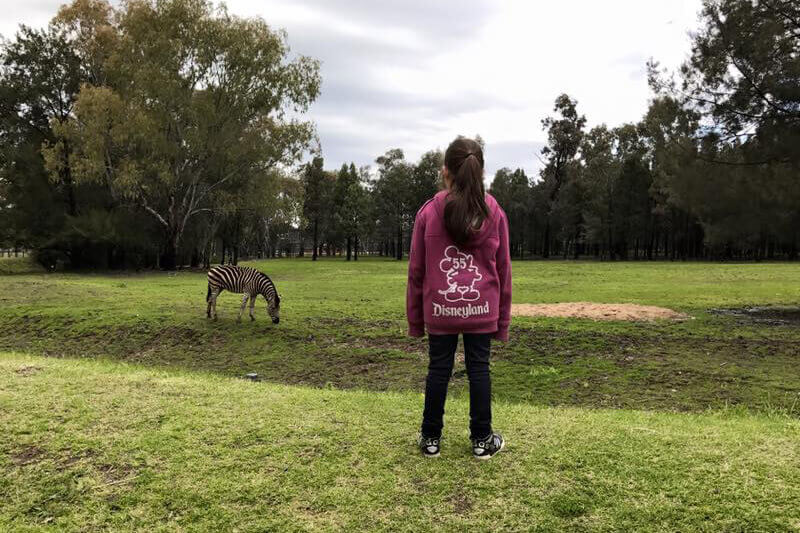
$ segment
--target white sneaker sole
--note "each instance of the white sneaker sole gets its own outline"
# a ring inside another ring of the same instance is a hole
[[[496,455],[501,451],[502,451],[505,446],[505,438],[501,444],[500,449],[492,455],[487,455],[481,456],[473,454],[474,459],[485,461],[490,459]]]

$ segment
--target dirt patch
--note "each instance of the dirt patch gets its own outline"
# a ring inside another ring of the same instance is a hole
[[[743,322],[752,322],[767,325],[800,325],[800,307],[794,306],[790,307],[782,306],[764,306],[760,307],[755,306],[751,307],[733,308],[709,309],[710,313],[717,315],[727,316],[731,316],[739,319]]]
[[[74,452],[70,450],[66,450],[65,454],[60,459],[58,463],[58,467],[60,471],[64,471],[72,467],[83,460],[91,461],[97,454],[94,450],[85,450]]]
[[[117,465],[105,464],[100,464],[97,467],[105,481],[104,485],[112,485],[129,482],[136,478],[138,474],[136,470],[133,466],[126,464]]]
[[[573,318],[586,318],[596,320],[649,321],[656,320],[684,320],[690,318],[689,316],[667,308],[634,304],[620,303],[565,302],[549,304],[513,304],[511,310],[512,316],[535,316]]]
[[[451,502],[453,505],[453,510],[455,514],[460,515],[466,515],[472,510],[473,506],[472,500],[463,491],[459,490],[451,498]]]
[[[24,365],[15,371],[17,375],[24,376],[30,376],[35,374],[42,370],[42,368],[37,366],[31,365]]]
[[[35,446],[27,446],[20,450],[12,453],[11,458],[13,463],[18,466],[23,466],[39,462],[44,454],[42,449]]]

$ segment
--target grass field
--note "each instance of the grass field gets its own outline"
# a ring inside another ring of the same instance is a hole
[[[0,426],[0,494],[0,529],[264,530],[279,527],[286,530],[358,528],[422,530],[505,529],[774,531],[800,529],[800,331],[794,315],[769,314],[762,320],[710,310],[757,306],[780,307],[800,303],[800,264],[760,264],[515,262],[515,303],[579,301],[642,303],[672,308],[695,317],[683,322],[630,323],[548,318],[514,318],[510,343],[495,345],[493,360],[496,425],[509,438],[509,451],[484,466],[468,458],[464,363],[456,364],[442,460],[424,462],[413,453],[426,362],[425,341],[405,337],[404,307],[405,263],[370,258],[354,264],[328,258],[314,264],[307,260],[274,260],[254,264],[272,276],[282,295],[281,324],[272,326],[260,301],[257,322],[235,322],[240,297],[222,293],[217,323],[205,320],[205,278],[203,272],[70,274],[16,273],[0,277]],[[256,371],[267,383],[251,383],[235,378]]]
[[[268,321],[263,300],[259,301],[257,322],[235,323],[241,297],[224,292],[218,303],[219,322],[205,320],[206,277],[200,272],[125,274],[41,274],[0,276],[0,350],[59,356],[104,357],[138,363],[212,371],[235,377],[254,371],[267,380],[292,384],[378,390],[420,390],[427,358],[425,340],[407,338],[404,311],[406,263],[387,260],[364,260],[350,264],[338,259],[321,261],[279,260],[254,264],[272,276],[282,295],[282,322],[276,327]],[[684,312],[696,318],[683,322],[640,323],[538,318],[514,318],[509,344],[496,346],[493,369],[497,399],[547,405],[564,405],[696,411],[741,404],[755,410],[800,410],[800,328],[797,324],[765,323],[709,313],[709,309],[761,305],[797,304],[800,300],[800,264],[718,264],[521,262],[514,265],[514,301],[519,303],[572,301],[625,302],[660,305]],[[456,368],[454,392],[466,390],[463,363]]]

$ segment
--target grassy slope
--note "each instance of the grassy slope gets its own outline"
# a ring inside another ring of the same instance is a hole
[[[110,362],[45,358],[5,353],[0,358],[0,488],[0,530],[64,530],[229,531],[368,529],[419,531],[507,530],[768,531],[800,530],[800,421],[782,416],[749,415],[734,411],[711,414],[683,414],[543,407],[498,403],[495,420],[510,441],[507,452],[486,464],[472,460],[465,444],[466,403],[461,400],[450,401],[447,426],[442,459],[429,461],[417,456],[412,441],[421,401],[420,394],[325,390],[241,381],[208,374],[156,370]]]
[[[234,323],[240,297],[226,293],[219,299],[220,322],[206,322],[204,273],[88,274],[20,275],[0,277],[0,349],[46,354],[113,358],[152,365],[209,370],[235,376],[256,371],[268,380],[307,385],[419,391],[425,370],[425,342],[405,337],[404,309],[405,263],[376,259],[354,263],[325,259],[315,264],[306,259],[267,261],[255,264],[273,277],[283,296],[282,322],[277,328],[269,324],[261,301],[257,323]],[[709,314],[709,308],[760,304],[790,304],[800,302],[800,264],[604,263],[554,261],[514,263],[515,302],[597,301],[654,304],[685,311],[697,319],[681,323],[638,324],[581,320],[514,318],[511,343],[495,347],[493,372],[497,399],[543,404],[700,411],[737,403],[754,409],[796,411],[800,394],[800,333],[797,326],[767,326]],[[463,366],[457,366],[453,387],[457,394],[466,388]]]

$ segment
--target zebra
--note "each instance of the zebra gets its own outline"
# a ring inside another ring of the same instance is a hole
[[[218,296],[224,289],[234,293],[244,293],[237,321],[240,321],[248,300],[250,298],[250,308],[249,312],[251,320],[255,320],[254,312],[255,300],[259,294],[263,295],[267,303],[267,311],[274,324],[279,324],[280,297],[274,284],[268,276],[253,268],[228,265],[222,265],[211,268],[208,273],[207,317],[212,319],[212,308],[213,310],[213,319],[217,320],[216,301]]]

